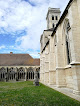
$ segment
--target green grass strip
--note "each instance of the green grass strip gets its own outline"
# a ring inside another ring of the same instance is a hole
[[[27,81],[25,82],[16,82],[12,83],[8,82],[0,82],[0,106],[80,106],[80,102],[77,101],[63,94],[48,87],[40,83],[40,86],[34,86],[32,81]]]

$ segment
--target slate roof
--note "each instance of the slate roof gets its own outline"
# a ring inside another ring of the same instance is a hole
[[[11,53],[9,54],[0,54],[0,66],[40,66],[40,59],[36,59],[32,58],[29,54],[15,54]]]

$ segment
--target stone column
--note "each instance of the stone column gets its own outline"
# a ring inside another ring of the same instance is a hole
[[[74,0],[74,2],[73,2],[71,7],[72,17],[72,21],[71,19],[72,23],[71,29],[72,33],[71,31],[72,35],[71,38],[72,36],[71,41],[71,50],[72,58],[72,62],[80,62],[80,9],[79,11],[80,7],[80,1],[78,0]]]
[[[27,68],[25,68],[25,80],[24,81],[28,80],[27,79]]]
[[[48,48],[49,50],[49,45],[47,45],[45,49],[45,60],[44,65],[45,63],[44,67],[45,65],[44,71],[45,73],[44,78],[44,82],[45,84],[49,84],[49,52]]]
[[[56,68],[56,86],[59,87],[66,87],[66,83],[65,74],[65,69],[63,68]]]
[[[18,78],[18,68],[16,66],[16,81],[20,80]]]
[[[4,69],[6,70],[5,77],[5,81],[8,81],[8,76],[7,67]]]
[[[43,78],[43,66],[42,61],[43,63],[42,54],[41,52],[40,57],[40,74],[41,78],[40,76],[40,82],[42,82]]]
[[[72,71],[73,79],[73,93],[78,94],[76,95],[80,95],[80,63],[71,63],[72,67]]]
[[[42,68],[43,72],[42,73],[42,83],[45,83],[44,78],[45,80],[45,55],[43,50],[43,55],[42,59],[43,57]]]
[[[19,80],[18,79],[17,70],[17,66],[15,69],[15,81]]]
[[[66,85],[66,76],[64,68],[65,66],[65,58],[64,49],[63,38],[62,40],[63,36],[62,31],[63,26],[61,26],[63,25],[59,26],[57,30],[56,35],[57,38],[55,39],[57,39],[56,43],[57,41],[55,49],[56,63],[56,86],[59,87],[65,87]]]
[[[55,64],[56,66],[55,61],[56,63],[55,56],[55,48],[56,44],[54,42],[55,37],[56,35],[52,37],[50,37],[50,43],[49,41],[50,46],[49,59],[49,84],[51,85],[55,85],[56,83],[56,68]]]
[[[33,84],[35,84],[35,74],[36,68],[37,67],[33,68],[34,74],[34,79]]]
[[[71,29],[72,31],[72,38],[71,47],[72,61],[71,63],[72,67],[73,82],[73,90],[74,88],[73,93],[78,94],[80,95],[80,0],[74,0],[74,1],[71,6],[71,11],[72,9],[71,13],[72,11],[72,21],[71,19],[72,23]]]

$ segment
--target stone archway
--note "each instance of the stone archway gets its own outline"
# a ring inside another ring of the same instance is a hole
[[[6,70],[3,66],[0,70],[0,81],[6,81]]]
[[[34,80],[34,71],[32,67],[29,67],[27,70],[27,80]]]
[[[23,67],[20,67],[17,71],[17,80],[20,81],[24,81],[25,79],[25,71]]]
[[[64,42],[66,46],[64,46],[64,49],[65,53],[64,51],[65,54],[63,55],[67,56],[65,58],[65,62],[68,66],[70,64],[72,60],[71,51],[71,24],[68,18],[65,18],[63,25],[62,34],[62,38],[63,44]]]
[[[8,72],[7,75],[8,73],[7,78],[8,81],[12,81],[16,80],[16,75],[15,70],[12,66],[9,70],[8,68]]]

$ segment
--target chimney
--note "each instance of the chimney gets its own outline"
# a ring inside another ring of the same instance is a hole
[[[13,52],[10,52],[10,54],[13,54]]]

